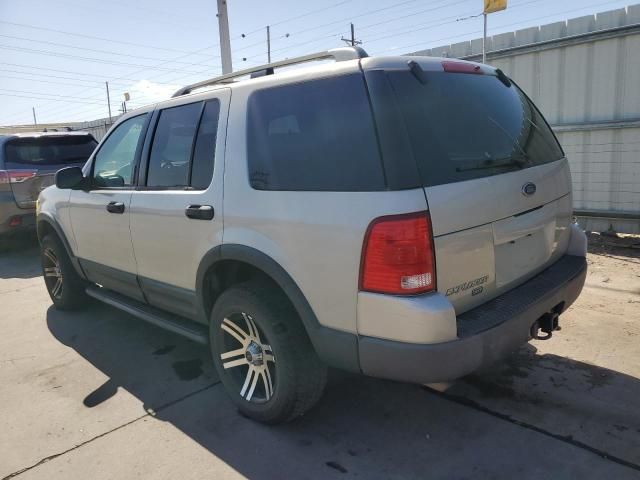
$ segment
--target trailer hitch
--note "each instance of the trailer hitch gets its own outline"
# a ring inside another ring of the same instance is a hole
[[[538,340],[547,340],[551,338],[554,331],[559,329],[559,314],[553,311],[544,314],[531,326],[531,337]]]

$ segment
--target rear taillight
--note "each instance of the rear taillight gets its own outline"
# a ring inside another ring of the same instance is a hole
[[[371,223],[365,236],[361,262],[360,289],[366,291],[389,294],[417,294],[435,290],[435,264],[431,224],[428,212],[421,212],[416,214],[381,217]]]
[[[0,184],[21,183],[36,176],[38,171],[34,170],[0,170]]]

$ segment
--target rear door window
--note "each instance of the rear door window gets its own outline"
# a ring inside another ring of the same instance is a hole
[[[210,185],[213,173],[220,107],[220,102],[217,98],[204,102],[200,102],[168,108],[161,111],[154,135],[149,158],[146,186],[152,188],[170,188],[204,190]]]
[[[162,109],[156,128],[150,154],[147,177],[147,187],[185,187],[189,185],[189,176],[190,162],[194,139],[202,109],[202,102]]]
[[[426,72],[426,81],[421,81],[408,71],[389,71],[387,75],[403,120],[412,152],[424,186],[432,186],[494,175],[558,160],[564,156],[561,148],[546,122],[533,104],[514,83],[509,88],[495,76],[470,74],[435,72]]]
[[[96,139],[89,135],[62,135],[58,136],[46,136],[26,138],[16,138],[7,142],[5,146],[5,163],[17,165],[7,168],[18,168],[57,165],[65,165],[83,163],[88,159],[97,145]]]
[[[248,103],[248,152],[249,178],[252,187],[259,190],[328,191],[361,191],[384,190],[385,182],[372,116],[362,75],[352,74],[270,88],[253,92]]]

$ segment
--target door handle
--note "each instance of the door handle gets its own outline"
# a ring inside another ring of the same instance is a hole
[[[185,213],[188,218],[202,220],[212,220],[214,217],[214,208],[210,205],[190,205],[186,208]]]
[[[125,207],[124,203],[112,201],[107,204],[106,208],[109,213],[113,213],[120,214],[124,213],[125,209]]]

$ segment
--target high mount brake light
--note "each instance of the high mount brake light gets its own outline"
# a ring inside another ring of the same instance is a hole
[[[361,263],[360,290],[390,294],[418,294],[435,290],[436,279],[435,274],[435,263],[431,224],[428,211],[413,214],[382,217],[374,220],[370,225],[365,236]]]
[[[478,74],[483,75],[484,73],[479,65],[475,65],[471,63],[468,63],[456,61],[443,61],[442,64],[444,71],[450,73]]]

